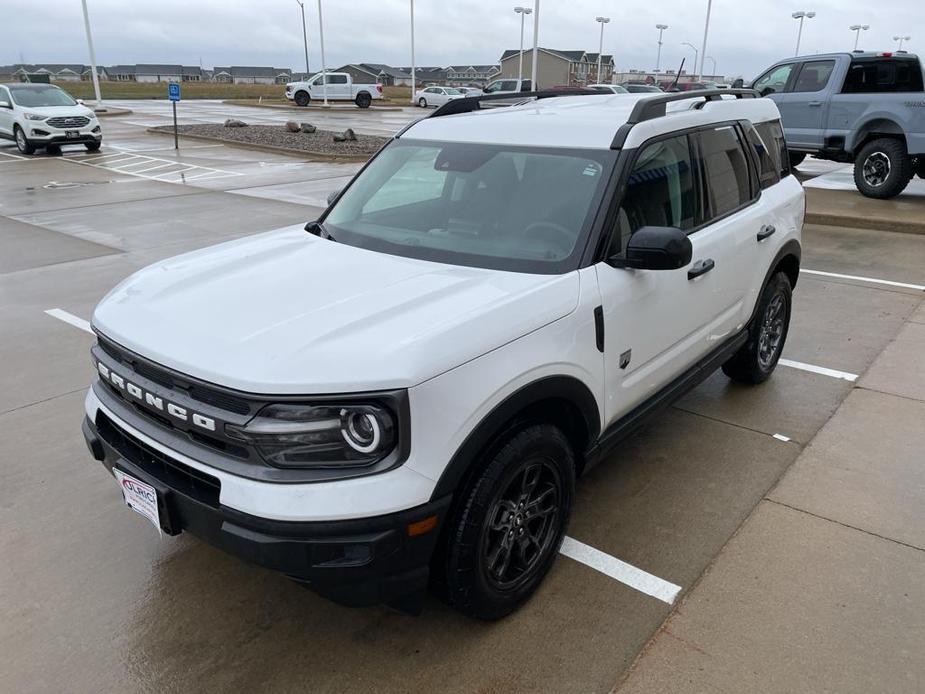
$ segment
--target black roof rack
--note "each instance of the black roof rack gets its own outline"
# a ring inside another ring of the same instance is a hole
[[[549,90],[496,94],[488,94],[451,100],[439,107],[428,116],[432,118],[471,112],[481,109],[480,103],[484,101],[520,99],[527,100],[532,98],[537,100],[547,98],[569,96],[596,95],[613,95],[613,93],[587,89],[571,88],[573,89]]]
[[[626,123],[619,128],[611,145],[611,149],[619,149],[623,147],[627,136],[632,127],[641,122],[665,116],[667,112],[667,103],[697,98],[703,98],[705,102],[719,100],[725,95],[735,96],[736,99],[745,98],[757,98],[761,96],[756,90],[741,88],[729,88],[727,89],[710,89],[694,90],[653,95],[640,99],[635,105]]]

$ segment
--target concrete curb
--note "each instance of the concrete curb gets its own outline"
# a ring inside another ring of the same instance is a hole
[[[350,163],[367,161],[372,155],[334,155],[325,153],[297,150],[271,145],[266,145],[235,141],[211,136],[179,133],[180,138],[214,142],[238,148],[282,154],[303,159],[334,162]],[[160,135],[173,136],[173,131],[159,130],[155,128],[146,128],[147,132]]]
[[[833,190],[805,187],[807,208],[805,218],[806,224],[814,224],[925,235],[925,201],[897,198],[890,200],[880,200],[867,198],[855,191]]]
[[[133,113],[132,109],[116,108],[107,108],[107,111],[95,111],[94,109],[94,114],[99,118],[100,118],[129,115]]]
[[[327,107],[322,106],[310,105],[305,107],[282,105],[284,104],[267,104],[255,103],[249,100],[228,99],[221,102],[230,105],[261,108],[269,108],[273,109],[297,112],[315,111],[322,112],[336,112],[343,111],[348,112],[379,111],[401,111],[403,107],[397,106],[371,106],[366,109],[361,109],[353,105],[335,105]]]

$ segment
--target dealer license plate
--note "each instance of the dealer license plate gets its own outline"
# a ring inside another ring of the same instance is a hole
[[[68,139],[75,139],[80,137],[80,132],[76,130],[69,130],[65,132],[65,137]]]
[[[157,495],[155,488],[125,473],[114,467],[113,473],[120,487],[124,499],[128,507],[146,518],[160,531],[161,527],[158,508]]]

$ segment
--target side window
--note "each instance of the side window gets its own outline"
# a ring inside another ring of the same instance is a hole
[[[791,63],[773,68],[756,80],[753,85],[753,88],[759,91],[763,97],[771,94],[783,92],[795,65]]]
[[[812,61],[804,63],[800,71],[792,92],[817,92],[823,90],[826,86],[828,82],[835,65],[835,60],[827,60],[823,61]]]
[[[484,88],[484,93],[491,93],[500,90],[502,82],[500,81],[494,81]]]
[[[917,59],[879,59],[853,60],[842,88],[842,93],[923,92],[923,80],[922,69]]]
[[[697,198],[688,136],[681,135],[650,144],[642,149],[627,180],[625,192],[617,213],[616,228],[608,255],[624,252],[629,236],[643,226],[671,226],[687,231],[695,227],[697,215]]]
[[[346,75],[327,75],[327,84],[347,84],[347,79]]]
[[[532,91],[532,84],[531,80],[523,80],[521,84],[521,92],[528,92]]]
[[[777,168],[782,179],[790,174],[790,170],[789,157],[781,125],[779,120],[757,123],[756,128],[759,135],[768,148],[769,155]]]
[[[704,179],[710,205],[710,218],[714,219],[732,212],[751,200],[750,182],[747,158],[736,129],[730,125],[701,131],[700,136],[701,156],[704,169]]]
[[[744,123],[744,129],[748,140],[756,156],[758,164],[758,173],[760,185],[763,189],[775,184],[780,181],[781,175],[779,161],[781,152],[777,149],[777,162],[772,155],[772,150],[776,149],[778,145],[772,140],[766,143],[755,127],[749,123]]]
[[[505,80],[501,82],[501,91],[516,91],[517,87],[517,80]]]

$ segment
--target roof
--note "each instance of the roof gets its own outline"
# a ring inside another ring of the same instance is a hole
[[[410,139],[551,147],[609,149],[619,127],[627,122],[637,101],[659,97],[654,94],[601,94],[595,95],[578,95],[545,99],[503,108],[486,109],[469,113],[419,120],[401,136]],[[742,99],[726,98],[708,103],[701,108],[692,108],[695,104],[704,102],[692,95],[691,99],[670,103],[666,116],[645,121],[633,127],[624,147],[631,148],[658,134],[739,118],[760,122],[780,118],[777,106],[769,99]]]
[[[552,49],[539,46],[538,51],[544,52],[570,62],[579,62],[583,56],[589,55],[585,51],[579,50],[570,50]],[[500,59],[501,61],[506,60],[518,55],[520,53],[519,49],[509,49],[504,51]],[[523,53],[532,55],[532,48],[525,48]]]
[[[135,66],[137,75],[182,75],[182,65],[151,64],[139,64]]]
[[[234,77],[255,77],[274,78],[280,74],[276,68],[261,66],[230,66],[230,74]],[[288,70],[284,71],[288,74]]]
[[[598,53],[587,53],[586,58],[589,63],[597,63],[598,59]],[[613,56],[609,54],[603,54],[601,58],[603,63],[613,63]]]
[[[394,78],[405,79],[410,78],[410,73],[406,72],[402,69],[393,67],[386,64],[366,63],[362,63],[357,66],[373,72],[370,73],[376,75],[383,74]]]

